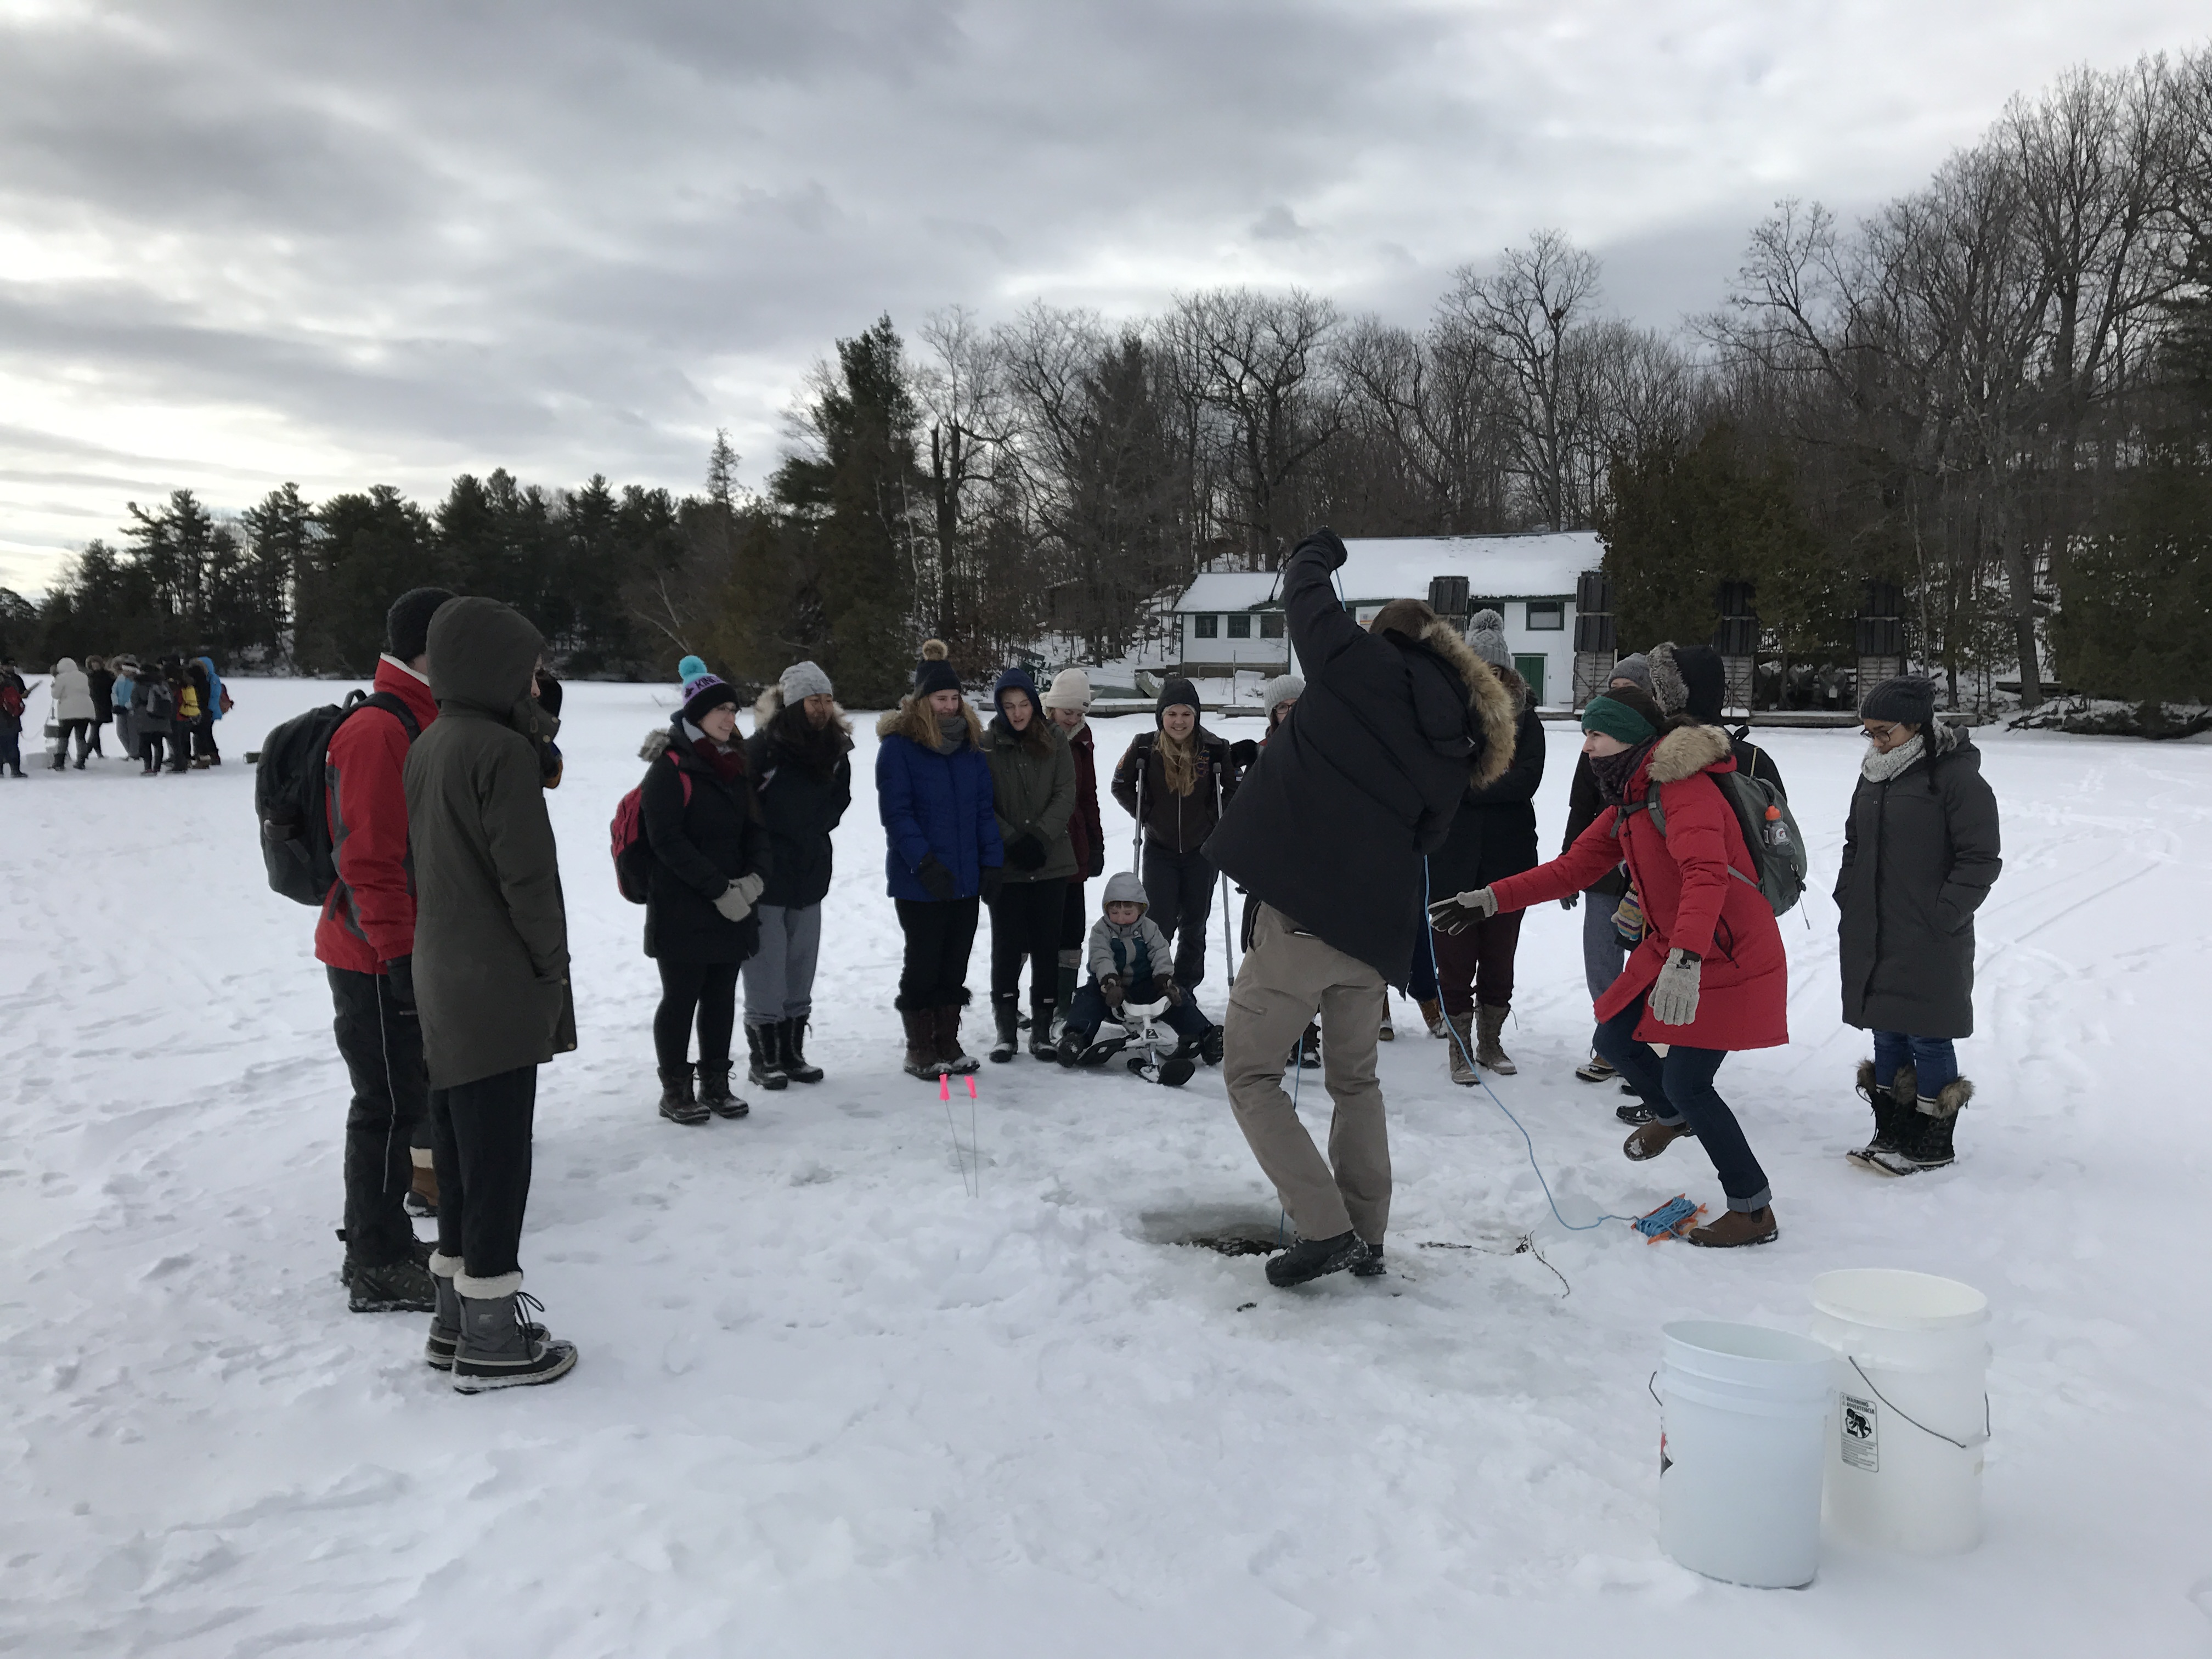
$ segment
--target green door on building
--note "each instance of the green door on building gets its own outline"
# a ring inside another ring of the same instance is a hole
[[[1543,654],[1516,654],[1513,657],[1515,668],[1529,685],[1534,703],[1540,707],[1545,703],[1545,673],[1547,657]]]

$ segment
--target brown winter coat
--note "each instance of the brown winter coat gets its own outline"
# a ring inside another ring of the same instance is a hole
[[[428,678],[441,713],[408,751],[404,776],[417,900],[413,973],[430,1084],[445,1089],[544,1061],[576,1046],[564,909],[555,843],[544,799],[538,744],[558,727],[529,696],[532,672],[544,646],[536,629],[513,608],[486,598],[451,600],[439,609],[428,631]]]

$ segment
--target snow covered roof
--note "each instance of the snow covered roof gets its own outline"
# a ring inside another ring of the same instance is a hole
[[[1352,538],[1346,541],[1347,560],[1338,578],[1348,602],[1375,602],[1397,597],[1426,598],[1432,577],[1465,575],[1472,599],[1572,598],[1578,575],[1601,565],[1602,548],[1595,532],[1525,535]],[[1176,605],[1177,611],[1231,611],[1263,607],[1278,599],[1279,572],[1213,572],[1199,574]]]

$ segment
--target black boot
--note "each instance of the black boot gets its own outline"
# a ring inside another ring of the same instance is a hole
[[[989,1058],[994,1062],[1003,1063],[1011,1060],[1019,1046],[1018,1024],[1018,1005],[1016,998],[994,996],[993,1010],[996,1029],[995,1039],[989,1051]]]
[[[746,1101],[731,1092],[729,1086],[732,1066],[728,1061],[712,1063],[702,1061],[698,1064],[699,1103],[702,1108],[715,1115],[728,1119],[738,1119],[748,1115],[750,1109]]]
[[[432,1277],[422,1264],[410,1255],[389,1263],[369,1266],[356,1262],[349,1263],[340,1274],[348,1289],[351,1312],[434,1312],[436,1297]]]
[[[1052,1032],[1054,1003],[1042,1000],[1032,1005],[1029,1051],[1033,1058],[1050,1060],[1057,1059]]]
[[[1859,1062],[1855,1089],[1873,1109],[1874,1133],[1869,1144],[1847,1154],[1854,1161],[1873,1165],[1882,1155],[1898,1152],[1902,1137],[1909,1128],[1916,1102],[1917,1073],[1911,1066],[1900,1066],[1892,1085],[1886,1088],[1876,1084],[1874,1062],[1869,1060]]]
[[[1917,1098],[1899,1130],[1898,1147],[1870,1160],[1872,1166],[1891,1175],[1905,1176],[1946,1167],[1955,1160],[1954,1135],[1957,1115],[1974,1096],[1974,1085],[1962,1078],[1944,1087],[1934,1099]]]
[[[659,1068],[659,1076],[664,1088],[658,1109],[663,1117],[673,1122],[687,1125],[702,1124],[708,1121],[710,1115],[708,1109],[696,1103],[693,1092],[693,1067],[688,1063],[679,1066]]]
[[[781,1066],[779,1040],[780,1026],[773,1024],[757,1024],[748,1020],[744,1027],[749,1052],[748,1079],[769,1091],[786,1089],[789,1079]]]
[[[1355,1268],[1367,1257],[1367,1248],[1353,1230],[1331,1237],[1315,1240],[1301,1239],[1268,1261],[1265,1272],[1269,1283],[1279,1287],[1289,1287],[1348,1268]]]
[[[799,1083],[811,1085],[821,1082],[824,1074],[822,1069],[809,1063],[803,1054],[802,1039],[807,1021],[800,1017],[783,1020],[777,1028],[781,1068],[787,1078]]]
[[[574,1344],[551,1339],[544,1328],[525,1318],[524,1307],[537,1310],[539,1304],[518,1289],[521,1275],[518,1273],[489,1280],[472,1280],[461,1274],[455,1280],[460,1314],[460,1334],[451,1370],[454,1391],[466,1394],[553,1382],[574,1368],[578,1356]],[[486,1296],[470,1293],[482,1289],[494,1292]]]

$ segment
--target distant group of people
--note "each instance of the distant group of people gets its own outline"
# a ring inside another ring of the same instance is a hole
[[[143,776],[200,769],[222,764],[215,726],[234,705],[211,657],[170,658],[143,666],[137,658],[125,654],[109,659],[90,655],[82,666],[67,656],[54,662],[49,685],[51,712],[45,726],[51,769],[58,772],[71,765],[82,771],[90,757],[106,757],[102,737],[110,724],[115,726],[123,759],[138,761]],[[26,682],[12,660],[0,662],[0,774],[23,779],[21,739],[36,683]]]

